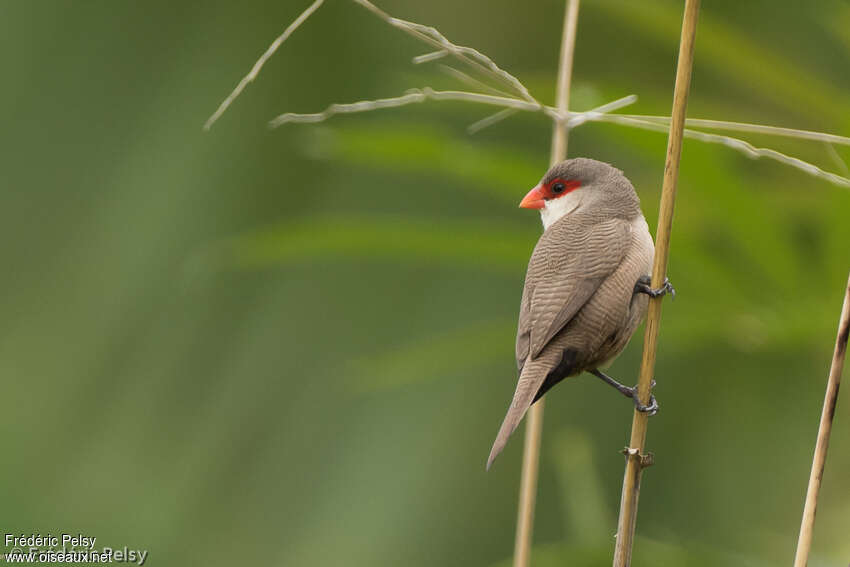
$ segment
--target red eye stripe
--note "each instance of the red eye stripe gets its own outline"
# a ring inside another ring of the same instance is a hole
[[[544,185],[543,190],[546,199],[555,199],[563,196],[579,188],[581,185],[580,181],[576,180],[566,180],[562,178],[557,178]]]

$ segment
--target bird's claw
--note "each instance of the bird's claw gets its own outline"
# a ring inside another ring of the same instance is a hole
[[[654,395],[650,394],[649,405],[645,405],[640,402],[638,396],[636,395],[632,398],[637,411],[648,414],[648,416],[654,416],[658,412],[659,406],[656,399]]]
[[[645,405],[640,402],[639,396],[637,390],[637,386],[628,388],[628,389],[636,410],[643,413],[647,413],[649,417],[656,415],[659,409],[659,405],[654,395],[650,394],[649,404]],[[650,388],[654,388],[657,382],[653,379],[651,382]]]
[[[658,404],[654,396],[650,394],[649,405],[643,405],[640,401],[637,386],[630,387],[618,382],[597,369],[591,369],[589,372],[617,390],[624,396],[632,399],[637,410],[646,413],[650,416],[655,415],[659,408]],[[650,384],[650,389],[655,388],[656,382],[653,378]]]
[[[661,287],[656,289],[651,287],[651,279],[647,276],[642,276],[636,283],[634,289],[635,293],[643,293],[648,295],[653,298],[657,298],[670,293],[671,298],[675,298],[676,293],[675,289],[671,283],[666,277]]]

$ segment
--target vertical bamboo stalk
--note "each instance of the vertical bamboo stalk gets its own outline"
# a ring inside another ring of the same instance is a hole
[[[850,279],[849,277],[842,307],[834,350],[820,422],[803,515],[794,563],[794,567],[806,567],[811,546],[819,491],[823,474],[833,420],[850,331]]]
[[[544,408],[542,399],[533,405],[529,412],[526,424],[520,487],[513,567],[528,567],[532,542],[534,514],[538,475],[539,456],[542,430]]]
[[[662,286],[666,276],[670,237],[675,200],[687,103],[691,79],[695,37],[700,0],[686,0],[683,20],[668,142],[656,239],[656,248],[651,282],[653,287],[658,288]],[[626,463],[613,567],[629,567],[631,560],[642,469],[651,463],[651,455],[643,455],[648,425],[648,416],[645,412],[634,411],[630,444],[625,451]],[[637,389],[639,398],[644,405],[649,403],[657,349],[657,341],[660,322],[662,298],[650,298],[644,341],[644,348]]]
[[[539,459],[545,400],[541,399],[531,407],[526,424],[524,444],[513,567],[528,567],[532,542],[534,514],[537,488]],[[569,101],[579,5],[579,0],[567,0],[565,11],[556,94],[556,107],[565,113],[569,108]],[[550,160],[550,166],[566,159],[569,132],[565,121],[556,121],[553,130]]]
[[[556,91],[556,108],[564,113],[569,110],[569,104],[577,27],[579,4],[579,0],[568,0],[565,11],[565,16],[559,62],[559,68]],[[550,166],[566,159],[569,131],[565,122],[558,121],[554,123],[550,161]]]

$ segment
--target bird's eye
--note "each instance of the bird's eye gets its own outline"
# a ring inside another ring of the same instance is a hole
[[[558,182],[554,184],[553,184],[551,188],[551,189],[554,194],[559,194],[564,191],[565,187],[564,183]]]

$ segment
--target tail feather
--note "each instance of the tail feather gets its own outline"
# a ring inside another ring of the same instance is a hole
[[[561,351],[560,359],[556,361],[548,357],[541,357],[527,363],[523,366],[513,399],[492,447],[486,466],[488,471],[494,460],[501,452],[507,443],[510,436],[517,427],[531,405],[541,397],[552,387],[566,377],[574,374],[574,370],[578,368],[577,356],[578,352],[572,348],[568,348]]]
[[[512,402],[502,423],[488,458],[486,468],[489,469],[495,459],[505,447],[510,436],[517,427],[529,408],[536,399],[535,397],[546,377],[549,369],[541,364],[535,364],[536,360],[525,364],[518,382]]]

